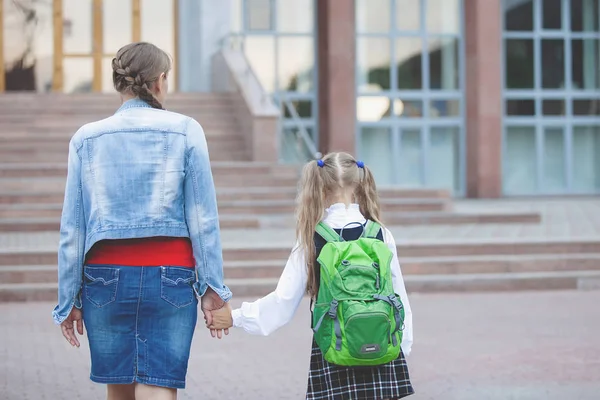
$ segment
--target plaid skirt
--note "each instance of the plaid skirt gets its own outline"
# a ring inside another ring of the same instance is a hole
[[[414,393],[410,380],[406,361],[402,352],[397,359],[387,364],[375,367],[342,367],[328,363],[323,357],[322,353],[313,338],[306,400],[394,400],[408,396]]]

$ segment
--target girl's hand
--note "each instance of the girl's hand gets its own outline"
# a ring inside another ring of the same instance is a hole
[[[83,326],[82,311],[74,307],[71,311],[69,315],[61,324],[61,328],[63,335],[68,342],[74,347],[80,347],[80,343],[75,334],[74,327],[75,323],[77,326],[77,331],[79,335],[83,335]]]

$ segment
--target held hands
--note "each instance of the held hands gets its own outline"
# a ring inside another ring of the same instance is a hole
[[[203,312],[207,328],[210,329],[212,337],[222,338],[223,331],[227,336],[229,333],[229,329],[233,324],[231,313],[231,308],[229,304],[225,302],[209,287],[204,295],[201,299],[201,308]]]

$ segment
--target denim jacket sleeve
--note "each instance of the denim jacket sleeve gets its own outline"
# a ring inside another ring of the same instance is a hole
[[[197,280],[194,288],[199,296],[203,295],[209,286],[224,300],[228,301],[232,295],[229,289],[223,282],[223,263],[216,195],[210,163],[206,139],[202,128],[196,120],[192,119],[188,122],[186,134],[186,163],[184,185],[185,216],[193,248],[193,252],[196,264]]]
[[[58,253],[58,303],[53,312],[53,319],[56,324],[60,324],[67,318],[73,307],[81,308],[80,292],[82,283],[82,274],[86,233],[86,224],[84,216],[81,173],[82,163],[75,140],[73,138],[69,145],[68,170],[60,228],[60,237]]]

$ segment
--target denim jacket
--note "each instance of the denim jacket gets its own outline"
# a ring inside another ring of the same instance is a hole
[[[54,321],[59,325],[66,319],[73,307],[81,308],[80,295],[85,255],[97,241],[108,239],[142,238],[156,236],[187,237],[191,239],[196,266],[197,278],[194,288],[198,295],[203,295],[209,285],[224,301],[231,299],[231,291],[223,284],[223,266],[216,196],[205,135],[199,123],[190,117],[152,108],[138,98],[124,103],[114,116],[85,125],[73,136],[69,144],[68,171],[61,223],[58,256],[58,304],[53,312]]]

